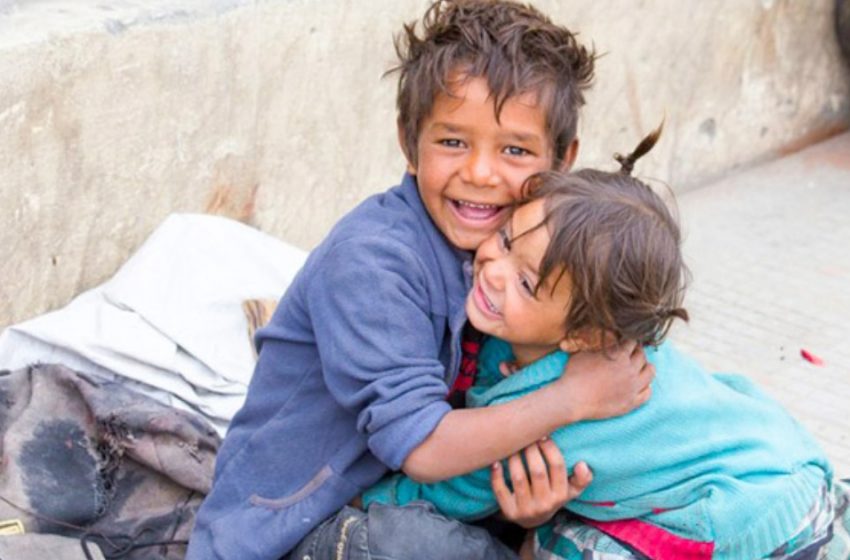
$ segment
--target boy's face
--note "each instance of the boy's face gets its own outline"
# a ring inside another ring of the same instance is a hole
[[[473,287],[467,299],[466,310],[470,321],[478,330],[510,342],[520,364],[527,364],[555,350],[565,338],[565,320],[571,296],[571,285],[568,274],[560,275],[560,271],[554,270],[534,294],[539,281],[538,269],[550,241],[550,236],[545,226],[540,226],[545,216],[543,200],[538,199],[518,207],[506,225],[481,244],[476,254]]]
[[[509,98],[504,105],[497,123],[493,102],[486,79],[480,77],[461,79],[450,75],[452,95],[438,94],[430,115],[422,122],[417,147],[417,165],[409,164],[409,171],[417,176],[420,195],[433,221],[455,247],[473,251],[489,236],[505,223],[515,202],[519,201],[523,182],[534,173],[552,168],[554,153],[546,128],[546,114],[536,95],[531,93]]]

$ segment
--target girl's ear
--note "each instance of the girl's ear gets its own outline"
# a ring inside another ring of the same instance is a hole
[[[607,339],[604,332],[598,329],[594,329],[586,328],[568,335],[559,343],[559,348],[566,353],[574,353],[582,351],[595,351],[603,348]]]
[[[407,164],[407,172],[412,175],[416,175],[416,166],[413,164],[411,155],[408,148],[403,127],[401,122],[397,122],[397,132],[399,145],[405,157]]]
[[[587,342],[581,333],[573,333],[575,334],[569,335],[560,342],[559,347],[561,350],[569,354],[576,353],[588,349],[588,346]]]

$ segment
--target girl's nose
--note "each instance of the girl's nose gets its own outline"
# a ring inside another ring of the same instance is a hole
[[[487,284],[492,288],[501,291],[505,286],[505,267],[503,262],[499,258],[489,260],[483,264],[481,270]]]

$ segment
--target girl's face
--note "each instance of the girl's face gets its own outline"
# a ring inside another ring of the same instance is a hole
[[[561,275],[559,270],[553,271],[534,294],[539,281],[538,269],[550,241],[550,236],[545,226],[540,226],[544,218],[544,201],[540,199],[519,206],[505,225],[481,244],[476,254],[473,287],[467,299],[466,308],[470,322],[480,331],[511,343],[518,362],[524,365],[536,360],[558,348],[560,342],[565,339],[565,319],[571,297],[571,283],[568,274]]]

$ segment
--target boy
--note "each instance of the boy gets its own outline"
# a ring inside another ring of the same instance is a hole
[[[505,222],[526,178],[540,170],[568,168],[577,156],[576,115],[592,75],[593,57],[567,30],[554,25],[537,11],[511,2],[437,1],[423,18],[423,38],[409,25],[397,47],[401,60],[398,98],[400,143],[409,163],[402,185],[363,203],[338,223],[323,243],[315,249],[281,301],[269,326],[258,333],[259,360],[243,409],[236,415],[219,453],[213,488],[199,511],[188,558],[277,559],[293,548],[310,530],[377,481],[388,469],[401,470],[419,480],[439,480],[479,468],[521,450],[560,426],[577,420],[622,414],[648,400],[652,369],[632,344],[611,360],[591,353],[572,361],[562,383],[504,407],[451,411],[445,397],[455,382],[461,359],[461,331],[466,320],[463,304],[470,280],[471,250]]]

